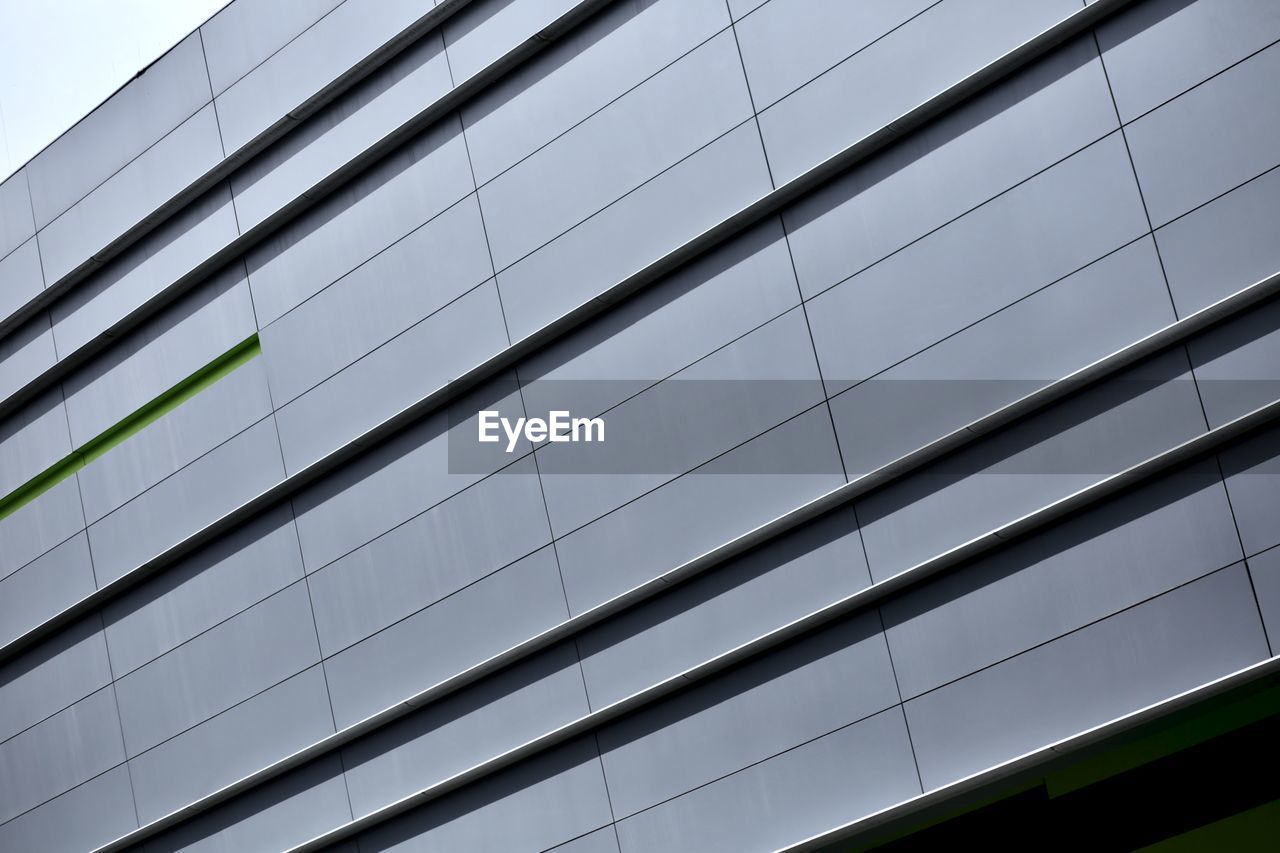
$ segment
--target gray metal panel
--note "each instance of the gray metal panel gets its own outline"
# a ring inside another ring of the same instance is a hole
[[[941,341],[830,400],[844,462],[850,477],[869,472],[1146,336],[1176,320],[1152,240],[1145,238]],[[828,388],[837,383],[827,376]]]
[[[776,182],[784,183],[967,76],[1081,7],[1079,0],[946,0],[761,113],[761,130]]]
[[[1280,431],[1273,428],[1241,444],[1223,451],[1220,456],[1233,509],[1247,557],[1280,543]]]
[[[574,644],[566,642],[444,700],[431,705],[345,748],[342,754],[352,805],[357,818],[570,722],[589,712]]]
[[[1184,316],[1280,270],[1280,246],[1274,238],[1280,227],[1280,168],[1270,172],[1159,229],[1156,235],[1170,286],[1180,314]]]
[[[1118,110],[1127,122],[1166,101],[1280,37],[1280,8],[1267,0],[1156,0],[1135,5],[1098,27],[1097,38],[1102,48]]]
[[[724,4],[718,0],[628,0],[609,4],[581,26],[563,36],[532,62],[526,63],[461,108],[477,182],[484,184],[694,47],[728,25]],[[477,34],[487,29],[476,22],[480,16],[504,20],[537,4],[523,0],[507,5],[508,14],[495,14],[496,2],[473,3],[446,26],[445,34],[457,81],[466,78],[459,70],[456,54],[472,52],[460,30],[470,25]]]
[[[284,4],[271,0],[233,0],[200,28],[213,92],[219,95],[229,86],[312,25],[335,7],[341,4],[342,0],[297,0]]]
[[[39,236],[46,281],[55,281],[73,270],[220,162],[223,156],[213,104],[209,104],[189,118],[147,151],[116,173],[42,230]]]
[[[499,274],[498,279],[512,339],[520,339],[610,287],[769,191],[771,186],[758,135],[753,125],[745,124],[691,156],[543,248]]]
[[[553,848],[554,853],[619,853],[618,841],[614,827],[610,825]]]
[[[107,640],[117,673],[128,673],[279,590],[304,575],[290,508],[285,504],[258,515],[252,521],[165,570],[142,585],[107,603],[103,609]]]
[[[100,846],[137,827],[132,791],[126,766],[120,765],[9,822],[0,825],[0,848],[17,851],[38,850],[48,853],[77,853]]]
[[[263,329],[261,339],[276,404],[281,406],[493,276],[478,205],[473,195],[456,204]]]
[[[1102,67],[1092,41],[1079,39],[1054,52],[1017,75],[984,92],[793,205],[783,213],[799,278],[807,297],[841,281],[1100,138],[1118,126]]]
[[[495,266],[501,270],[550,241],[752,115],[750,101],[733,35],[726,31],[657,74],[481,188],[479,192]]]
[[[1280,47],[1269,48],[1133,123],[1126,131],[1133,161],[1154,226],[1159,226],[1277,164],[1280,158],[1268,141],[1280,133],[1280,105],[1274,95],[1274,84],[1280,73]]]
[[[1280,302],[1272,300],[1189,341],[1187,347],[1209,425],[1215,427],[1245,414],[1280,398]]]
[[[550,542],[546,512],[532,458],[526,457],[321,569],[310,576],[309,585],[315,609],[316,628],[326,657],[520,559]]]
[[[0,258],[0,318],[8,316],[41,293],[44,287],[44,282],[37,240],[33,237],[5,256]]]
[[[272,412],[265,371],[261,358],[246,363],[89,464],[79,472],[82,498],[88,523],[96,521]]]
[[[735,21],[740,19],[755,9],[764,4],[765,0],[727,0],[727,4],[732,14]]]
[[[0,642],[7,643],[18,638],[47,619],[94,591],[96,587],[86,536],[80,533],[48,551],[0,581]]]
[[[0,520],[0,577],[5,577],[48,551],[84,528],[85,524],[76,476],[72,476],[58,484],[4,518]]]
[[[1178,589],[1077,632],[913,700],[905,705],[924,788],[932,789],[1201,684],[1267,657],[1268,651],[1244,566],[1240,564]]]
[[[0,182],[0,257],[6,256],[34,235],[36,230],[32,213],[25,168],[18,170],[12,175]]]
[[[495,282],[490,281],[434,314],[278,410],[280,437],[287,470],[292,474],[347,443],[504,349],[509,342],[504,326],[502,307]]]
[[[1205,431],[1203,415],[1183,351],[1177,350],[1153,359],[925,468],[859,501],[858,511],[873,578],[880,580],[964,543]]]
[[[126,749],[132,757],[315,664],[320,658],[306,585],[300,581],[116,681],[116,688]]]
[[[552,529],[558,537],[576,529],[823,401],[823,392],[804,315],[795,308],[605,413],[606,429],[603,442],[590,444],[564,443],[539,447],[536,453]],[[530,411],[530,416],[548,417],[548,412]]]
[[[622,852],[685,849],[707,852],[775,849],[903,800],[920,792],[911,746],[900,709],[892,709],[764,761],[616,824]]]
[[[96,109],[40,152],[28,165],[32,205],[38,225],[41,229],[210,101],[211,95],[199,34],[192,33],[126,84]],[[134,220],[117,224],[131,226]]]
[[[319,740],[334,731],[321,669],[318,665],[129,761],[140,820],[145,824],[156,819]]]
[[[1273,549],[1248,559],[1248,567],[1266,630],[1273,646],[1280,640],[1280,549]]]
[[[871,582],[852,510],[846,507],[673,589],[642,605],[623,612],[577,636],[584,676],[593,707],[601,708],[725,652],[867,586]]]
[[[216,100],[227,152],[238,150],[383,44],[413,23],[432,7],[431,0],[347,0],[219,94]]]
[[[238,236],[237,226],[229,189],[224,182],[178,212],[121,254],[110,261],[52,305],[50,311],[60,352],[64,357],[88,343],[152,298]]]
[[[1146,232],[1146,221],[1121,135],[1116,133],[812,300],[809,318],[827,386],[838,389],[871,376],[1121,246]]]
[[[594,742],[589,736],[572,742],[507,770],[498,776],[461,790],[359,836],[359,849],[364,853],[431,851],[442,853],[465,849],[536,853],[611,822],[608,797]]]
[[[852,4],[839,0],[774,0],[736,26],[737,38],[742,50],[742,58],[757,109],[764,109],[932,5],[937,0],[881,0]]]
[[[614,441],[608,456],[658,475],[574,477],[543,464],[557,532],[601,516],[558,543],[570,608],[528,446],[467,471],[450,452],[449,422],[475,408],[525,409],[508,376],[306,487],[296,532],[289,500],[112,600],[103,614],[132,744],[191,728],[132,761],[143,822],[191,802],[333,732],[326,671],[340,726],[350,725],[794,508],[858,473],[1149,332],[1173,318],[1119,134],[1007,193],[1007,189],[1115,127],[1114,110],[1089,36],[1058,50],[784,213],[807,296],[897,252],[836,291],[867,297],[851,307],[826,296],[808,306],[828,374],[862,341],[871,372],[908,360],[835,402],[835,430],[821,403],[709,466],[675,475],[819,399],[811,392],[785,406],[766,395],[657,405],[652,391],[616,413],[647,411],[658,427],[684,420],[653,457]],[[265,373],[298,452],[288,470],[330,450],[508,344],[460,127],[452,118],[390,157],[255,250],[252,288],[263,310],[265,354],[0,525],[0,634],[21,632],[95,589],[89,541],[105,584],[285,475],[272,417],[212,451],[268,408]],[[746,205],[772,186],[753,121],[639,186],[745,109],[726,98],[685,116],[700,91],[740,93],[726,11],[736,17],[761,106],[920,8],[847,10],[821,0],[629,0],[611,3],[464,107],[477,174],[495,189],[534,174],[509,206],[510,254],[570,230],[503,273],[499,285],[518,340]],[[867,638],[818,660],[803,656],[849,624],[733,670],[606,730],[626,737],[609,762],[624,839],[620,846],[591,738],[504,770],[363,835],[363,848],[775,848],[911,796],[919,787],[900,710],[822,734],[898,700],[871,613]],[[585,694],[596,709],[866,586],[870,578],[851,505],[592,627],[583,635],[423,709],[148,840],[147,849],[282,849],[351,820],[346,785],[362,814],[583,714]],[[899,673],[909,696],[1069,632],[1240,556],[1220,491],[1163,484],[1129,496],[910,594],[938,599],[914,621],[943,623],[906,656],[940,671]],[[697,361],[683,376],[815,378],[786,241],[775,216],[519,362],[528,404],[594,413]],[[1185,360],[1178,354],[1074,399],[859,503],[877,578],[1054,498],[1204,428]],[[947,0],[776,106],[783,168],[846,143],[1080,5],[1061,0]],[[223,97],[245,141],[431,7],[430,0],[350,1],[308,31],[333,0],[279,10],[240,0],[222,16],[223,86],[299,33],[304,34]],[[1,344],[0,397],[39,374],[94,337],[237,235],[222,185],[54,302],[55,332],[43,315]],[[240,221],[257,222],[446,89],[435,31],[235,174]],[[1160,231],[1178,308],[1275,271],[1275,172]],[[170,350],[145,327],[66,379],[80,439],[222,353],[189,321]],[[133,828],[127,768],[118,766],[0,828],[0,848],[88,847]],[[1187,43],[1187,71],[1144,53],[1160,80],[1113,68],[1139,95],[1233,60],[1256,36],[1210,0],[1173,9],[1149,0],[1160,20],[1111,51],[1117,56],[1153,39]],[[476,0],[445,25],[459,81],[569,6],[569,0]],[[1206,410],[1215,422],[1240,410],[1215,400],[1218,379],[1268,378],[1273,310],[1258,309],[1192,347]],[[1277,440],[1264,437],[1222,455],[1246,553],[1279,541]],[[99,640],[93,670],[60,676],[61,656],[1,685],[0,737],[102,684]],[[721,85],[704,74],[639,110],[644,94],[722,48]],[[20,478],[44,456],[18,441],[0,442],[0,480]],[[921,380],[959,389],[924,402],[879,392]],[[129,227],[136,194],[117,202],[86,199],[113,226]],[[77,636],[73,626],[8,664],[16,672]],[[298,611],[222,641],[290,595]],[[95,401],[80,383],[106,370],[116,391]],[[875,648],[876,678],[836,664]],[[1059,705],[1106,709],[1087,684]],[[1124,635],[1078,665],[1139,646]],[[41,753],[35,777],[62,769],[58,756]],[[982,207],[903,251],[903,246],[981,203]],[[92,222],[80,237],[87,246],[108,233]],[[82,535],[81,489],[94,529]],[[586,138],[616,117],[622,131]],[[286,661],[293,639],[311,656]],[[1185,32],[1193,16],[1209,35]]]
[[[121,763],[124,757],[113,690],[107,686],[0,745],[0,824]]]
[[[99,586],[104,585],[182,540],[219,517],[282,479],[283,471],[275,426],[268,417],[92,525],[89,534]]]
[[[899,698],[878,613],[868,612],[838,624],[731,671],[621,721],[602,728],[598,737],[614,812],[621,819],[826,734],[842,726],[897,705]]]
[[[566,616],[563,592],[552,548],[545,548],[324,661],[338,727],[345,728],[561,622]]]
[[[455,472],[450,465],[449,444],[451,414],[445,410],[422,420],[293,498],[302,550],[309,572],[347,553],[481,479],[482,474],[475,471]],[[489,407],[514,411],[520,404],[514,383],[501,381],[457,402],[455,412]],[[514,456],[522,455],[529,450],[526,443]],[[495,470],[510,461],[510,457],[494,465]],[[467,423],[456,429],[468,429]]]
[[[466,149],[458,123],[455,118],[436,125],[364,173],[249,252],[247,262],[260,324],[266,325],[474,190],[466,157]]]
[[[769,432],[558,541],[557,548],[571,611],[577,614],[652,579],[845,482],[826,409],[819,406]]]
[[[799,299],[782,229],[775,217],[605,313],[586,326],[556,340],[518,365],[526,407],[533,413],[561,409],[585,416],[600,413],[640,390],[690,364],[796,305]]]
[[[470,78],[513,48],[540,31],[575,5],[576,0],[507,0],[507,2],[485,2],[471,3],[445,23],[443,30],[449,53],[449,63],[455,80],[460,83]]]
[[[1211,461],[1181,471],[928,584],[881,606],[902,696],[910,698],[1064,634],[1241,559],[1240,545],[1216,464]]]
[[[70,453],[72,447],[67,427],[67,417],[60,390],[54,388],[31,401],[0,423],[0,495],[7,495]]]
[[[313,115],[231,176],[240,226],[247,230],[288,204],[450,90],[452,83],[439,32],[423,37],[383,67]]]
[[[5,664],[0,670],[0,743],[110,683],[111,673],[100,621],[97,617],[89,617],[26,652],[20,657]]]
[[[77,447],[92,439],[252,335],[255,330],[253,307],[243,272],[232,267],[153,318],[64,382],[72,441]]]
[[[174,829],[145,842],[144,853],[237,853],[286,850],[351,819],[340,758],[334,752],[180,824]]]
[[[20,327],[0,339],[0,399],[6,399],[57,362],[57,354],[48,314],[40,313]]]

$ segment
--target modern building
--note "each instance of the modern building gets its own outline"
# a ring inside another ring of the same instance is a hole
[[[1280,729],[1280,300],[1280,3],[1257,0],[235,0],[0,186],[0,851],[641,851],[995,847],[1241,849],[1276,839],[1280,782],[1266,780]],[[560,411],[601,420],[603,442],[478,441],[483,411],[515,421]]]

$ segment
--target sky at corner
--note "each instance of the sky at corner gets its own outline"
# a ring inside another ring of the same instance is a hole
[[[139,72],[222,8],[229,0],[0,0],[0,182],[5,179]]]

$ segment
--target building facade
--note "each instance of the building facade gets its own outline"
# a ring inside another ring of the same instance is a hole
[[[1273,743],[1280,609],[1280,331],[1280,4],[1252,0],[235,0],[0,186],[0,851],[706,851],[944,847],[975,836],[1012,845],[1051,824],[1065,847],[1104,815],[1117,848],[1186,839],[1211,848],[1277,824],[1276,792],[1229,770]],[[483,411],[534,419],[558,410],[603,421],[603,442],[478,441]]]

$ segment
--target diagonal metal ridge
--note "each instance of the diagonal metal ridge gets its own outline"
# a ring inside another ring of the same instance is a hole
[[[1130,4],[1135,0],[1097,0],[1005,54],[792,180],[772,191],[450,381],[216,519],[0,647],[0,663],[75,618],[132,588],[137,583],[383,442],[401,430],[504,371],[596,315],[719,246],[738,233],[865,160],[895,140],[924,125],[1072,37],[1087,31],[1104,17]],[[1164,346],[1163,339],[1180,339],[1271,294],[1280,284],[1279,272],[1138,342],[1148,348]],[[1091,366],[1100,376],[1128,357],[1129,347]],[[993,414],[966,431],[976,433],[996,426]],[[998,412],[1008,419],[1021,416],[1021,401]],[[1047,403],[1048,388],[1031,397]],[[947,440],[957,442],[964,437],[953,433]],[[937,448],[942,453],[956,444]],[[1050,388],[1067,387],[1055,382]]]
[[[901,136],[926,123],[1059,44],[1095,25],[1102,15],[1125,6],[1130,0],[1101,1],[1071,16],[792,181],[769,194],[489,360],[408,407],[351,442],[256,497],[11,644],[0,649],[0,660],[135,583],[374,445],[463,392],[469,390],[604,309],[663,276],[868,157]],[[696,574],[908,472],[982,434],[1024,416],[1135,361],[1237,313],[1274,294],[1280,283],[1280,273],[1250,286],[941,439],[684,564],[590,612],[590,619],[572,620],[491,659],[337,735],[314,748],[309,748],[139,830],[135,840],[181,820],[279,773],[504,666],[683,579]]]
[[[1280,291],[1279,272],[926,445],[736,537],[617,596],[409,696],[376,713],[101,848],[102,852],[123,848],[338,747],[525,658],[684,581],[704,573],[815,518],[902,477],[967,444],[1041,410],[1063,397],[1083,390],[1150,355],[1181,343],[1190,335],[1233,316]],[[826,606],[729,653],[643,692],[599,712],[616,716],[648,702],[684,684],[863,607],[1098,502],[1177,465],[1207,454],[1280,417],[1280,400],[1195,437],[1131,467]],[[591,728],[607,718],[591,716]],[[509,757],[508,764],[523,757],[523,753]],[[432,786],[432,797],[446,791]],[[560,733],[569,738],[579,730]],[[454,780],[456,788],[469,779]]]
[[[1193,706],[1280,680],[1280,655],[1276,655],[1111,720],[1068,736],[940,787],[786,846],[779,850],[800,853],[825,849],[837,842],[856,843],[857,839],[910,822],[916,822],[944,815],[957,801],[1043,775],[1068,759],[1085,754],[1096,745],[1164,720]]]
[[[1259,428],[1280,419],[1280,401],[1275,401],[1145,460],[1078,491],[822,607],[714,657],[579,718],[290,849],[290,853],[319,850],[487,776],[513,764],[630,713],[837,620],[873,606],[941,572],[995,550],[1090,507],[1176,467],[1209,454]]]
[[[1276,401],[1185,441],[1077,491],[769,631],[712,658],[507,751],[475,765],[295,848],[299,850],[316,850],[626,714],[703,679],[857,611],[871,607],[946,570],[990,552],[1084,510],[1177,467],[1213,453],[1252,432],[1280,420],[1280,401]],[[98,848],[97,853],[120,850],[339,747],[581,631],[622,610],[762,544],[887,482],[875,471],[795,509],[637,587],[437,683],[221,789]],[[1143,341],[1133,347],[1150,351]]]
[[[77,349],[0,401],[0,420],[80,366],[124,334],[303,213],[410,138],[451,113],[598,12],[613,0],[585,0],[453,89],[218,250]],[[986,88],[1066,40],[1087,31],[1136,0],[1097,0],[906,113],[721,223],[725,227],[740,216],[765,215],[772,210],[754,211],[754,207],[771,200],[775,210],[866,158],[896,138],[910,132]],[[305,111],[300,107],[280,121],[278,135],[253,152],[242,149],[224,160],[216,169],[226,169],[214,178],[212,172],[189,187],[190,193],[149,217],[129,244],[141,237],[315,111],[338,96],[425,33],[438,26],[472,0],[450,0],[437,5],[394,41],[395,47],[358,75]],[[93,270],[93,266],[51,284],[22,308],[0,321],[0,339],[67,292]],[[128,247],[123,243],[110,254],[100,253],[101,263]],[[714,227],[702,236],[713,239]],[[686,261],[670,257],[676,266]]]
[[[82,365],[133,328],[301,215],[413,136],[448,115],[556,41],[614,0],[582,0],[551,23],[428,105],[400,125],[216,251],[107,328],[0,401],[0,420]],[[474,0],[448,0],[435,6],[413,24],[232,154],[99,251],[0,321],[0,340],[45,308],[67,294],[105,263],[128,248],[328,104],[377,70],[421,37],[443,25],[446,20]]]
[[[226,155],[208,171],[194,180],[101,249],[93,253],[73,269],[55,281],[47,283],[43,291],[8,316],[0,319],[0,339],[36,313],[59,298],[98,268],[147,234],[197,197],[234,172],[242,165],[285,135],[308,117],[349,90],[427,33],[440,27],[452,16],[470,4],[473,0],[445,0],[431,8],[410,25],[329,82],[238,149]]]

